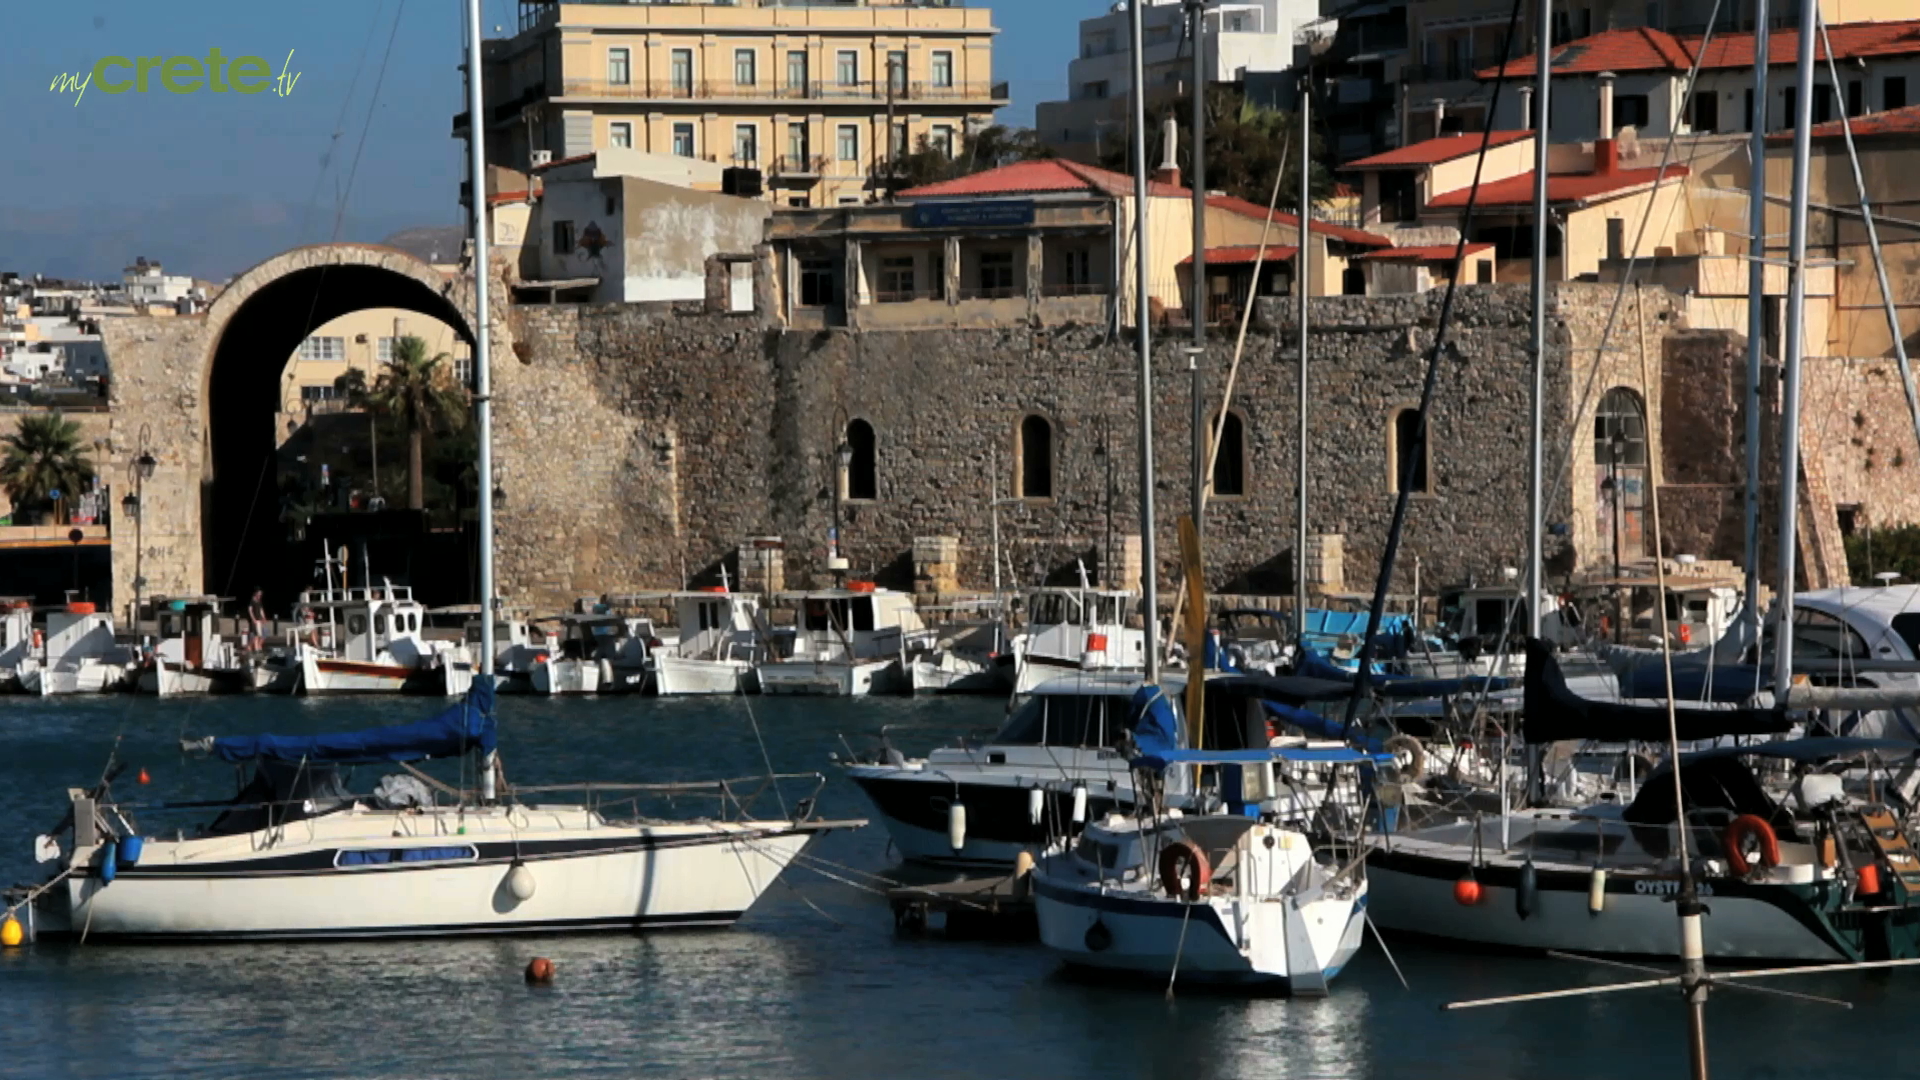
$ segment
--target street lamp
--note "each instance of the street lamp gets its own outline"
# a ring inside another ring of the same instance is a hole
[[[149,448],[151,433],[150,425],[142,425],[138,435],[138,454],[129,462],[128,471],[134,490],[121,500],[121,510],[135,526],[134,599],[130,623],[138,633],[141,606],[146,580],[143,573],[144,483],[154,477],[157,467],[157,460]]]

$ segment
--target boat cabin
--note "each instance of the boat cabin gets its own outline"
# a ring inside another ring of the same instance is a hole
[[[1444,590],[1439,595],[1440,626],[1461,652],[1485,655],[1502,649],[1509,654],[1523,653],[1529,621],[1524,587],[1513,583],[1485,586],[1471,584]],[[1578,640],[1579,615],[1569,613],[1552,594],[1543,594],[1541,633],[1544,638],[1559,645],[1572,645]]]
[[[302,625],[293,633],[321,647],[337,650],[337,659],[368,663],[383,662],[383,653],[401,665],[415,666],[434,653],[424,639],[426,609],[412,597],[411,588],[384,581],[380,586],[309,589],[302,593],[294,608],[295,620]]]
[[[1704,647],[1718,640],[1731,627],[1741,608],[1741,592],[1733,583],[1668,576],[1663,600],[1659,578],[1646,575],[1632,575],[1585,582],[1572,591],[1568,620],[1597,640],[1639,647],[1659,648],[1662,617],[1666,624],[1670,644],[1677,649]]]
[[[234,642],[219,635],[218,626],[222,598],[209,595],[187,595],[183,596],[157,596],[147,599],[149,616],[156,628],[155,654],[162,662],[195,670],[211,667],[234,667]]]
[[[33,605],[31,599],[22,597],[0,597],[0,674],[14,671],[33,657]]]
[[[791,658],[833,661],[877,659],[897,656],[924,641],[928,632],[909,595],[863,582],[850,582],[846,588],[813,591],[798,594],[799,620]]]
[[[608,613],[557,615],[534,621],[545,628],[545,651],[556,660],[596,661],[605,660],[618,666],[637,667],[644,665],[649,650],[660,645],[651,620]]]
[[[89,658],[105,658],[118,652],[112,616],[98,611],[92,603],[70,602],[65,607],[47,612],[44,639],[44,659],[50,665],[63,661],[76,661]]]
[[[722,659],[726,653],[736,651],[753,652],[761,638],[758,597],[752,594],[732,592],[721,586],[708,589],[674,593],[673,600],[679,627],[678,655],[685,658],[708,657]]]
[[[1136,669],[1145,667],[1145,632],[1129,625],[1139,612],[1139,597],[1131,591],[1082,588],[1049,587],[1037,589],[1026,595],[1023,655],[1085,668]]]

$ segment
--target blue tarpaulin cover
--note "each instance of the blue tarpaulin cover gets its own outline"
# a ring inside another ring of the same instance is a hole
[[[211,752],[229,763],[261,759],[341,764],[412,761],[457,756],[474,749],[489,753],[495,749],[497,736],[494,714],[494,689],[491,676],[476,674],[466,698],[428,719],[405,724],[341,733],[300,736],[264,735],[218,737],[212,741]]]

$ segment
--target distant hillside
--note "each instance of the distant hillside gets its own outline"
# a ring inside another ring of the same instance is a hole
[[[244,196],[196,195],[161,199],[146,205],[47,209],[23,206],[0,206],[0,269],[70,279],[118,280],[124,267],[140,255],[163,264],[167,271],[221,282],[286,249],[327,240],[332,230],[332,209],[325,205],[311,209],[285,202]],[[388,243],[419,254],[446,252],[449,262],[459,256],[459,242],[449,247],[437,227],[420,227],[420,214],[375,215],[345,218],[340,233],[341,240]],[[447,219],[458,220],[458,208],[448,208]]]

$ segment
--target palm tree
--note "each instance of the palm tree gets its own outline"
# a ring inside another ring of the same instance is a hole
[[[443,352],[429,357],[425,340],[415,336],[405,336],[395,343],[391,362],[364,395],[369,407],[397,421],[409,434],[408,506],[416,511],[424,508],[424,442],[429,433],[459,430],[466,421],[469,402],[467,391],[454,378],[449,355]]]
[[[94,475],[94,466],[81,449],[79,424],[57,412],[22,415],[16,432],[0,438],[0,488],[4,488],[16,511],[39,510],[53,503],[52,493],[77,494]]]

